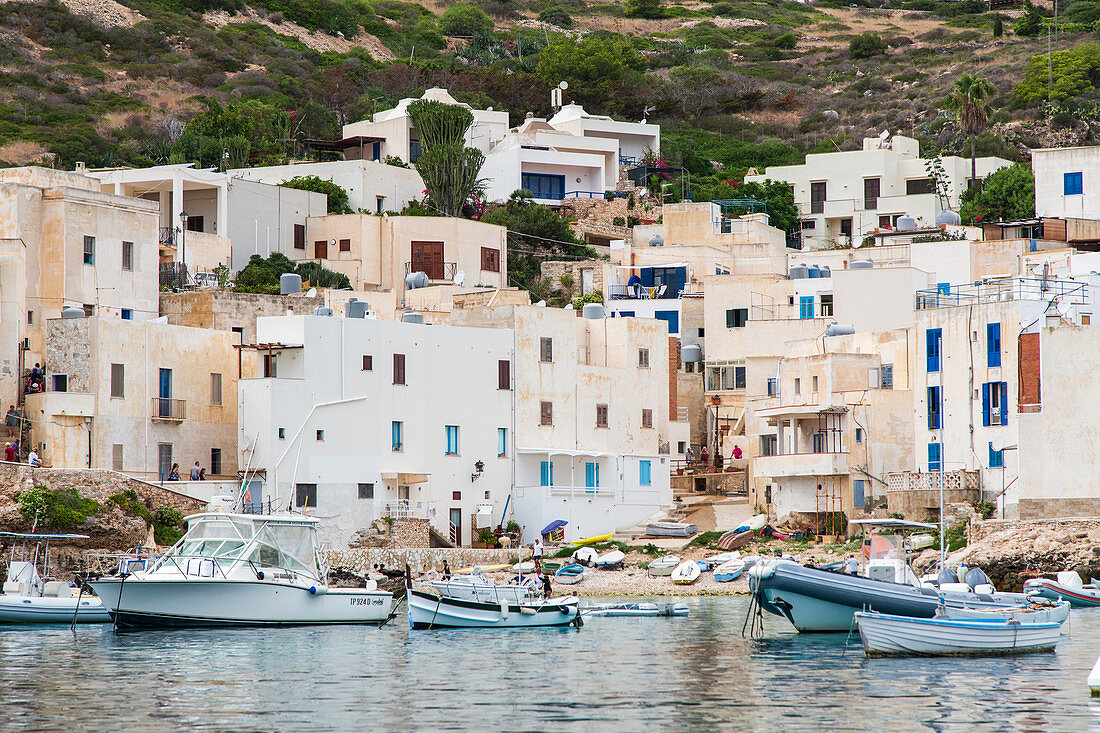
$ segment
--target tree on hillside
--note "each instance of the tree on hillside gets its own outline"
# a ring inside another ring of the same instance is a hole
[[[1035,213],[1035,180],[1031,169],[1019,163],[1008,167],[999,169],[987,177],[980,188],[972,186],[962,194],[960,213],[963,223],[970,224],[1000,220],[1009,221],[1032,218]]]
[[[992,33],[994,38],[1001,38],[1004,32],[1002,16],[998,12],[995,16]]]
[[[981,77],[964,72],[955,82],[949,101],[958,116],[962,132],[970,137],[970,149],[972,166],[971,185],[979,185],[976,173],[976,162],[975,141],[977,136],[985,130],[989,122],[990,106],[988,100],[996,91],[988,81]]]
[[[850,40],[849,45],[850,53],[853,59],[863,59],[868,58],[886,53],[887,45],[883,39],[876,34],[868,32],[854,37]]]
[[[285,187],[326,194],[327,198],[327,213],[332,214],[348,214],[353,213],[349,205],[349,196],[346,190],[331,180],[322,179],[314,175],[308,176],[297,176],[285,181],[281,185]]]
[[[1014,26],[1015,35],[1026,37],[1031,37],[1039,35],[1043,28],[1043,17],[1039,10],[1033,3],[1028,0],[1025,4],[1025,13],[1019,17]]]
[[[1032,56],[1024,72],[1023,78],[1014,91],[1014,95],[1019,102],[1035,102],[1043,100],[1064,100],[1083,95],[1100,84],[1100,45],[1093,43],[1084,43],[1073,48],[1054,52],[1048,58],[1047,54]]]
[[[492,19],[479,7],[467,4],[456,4],[447,9],[439,19],[439,32],[448,36],[472,36],[491,32],[494,27]]]
[[[631,18],[661,19],[667,17],[667,11],[661,6],[661,0],[628,0],[624,15]]]
[[[469,199],[483,191],[483,182],[478,177],[485,158],[484,153],[478,149],[465,146],[464,136],[473,121],[472,113],[464,107],[421,99],[408,104],[408,114],[420,137],[422,153],[415,166],[425,184],[429,201],[446,216],[458,216]]]
[[[644,64],[642,57],[627,39],[606,35],[592,34],[579,39],[565,37],[558,39],[540,53],[537,74],[549,84],[554,85],[563,80],[571,82],[588,82],[596,84],[617,82],[630,72],[642,68]]]

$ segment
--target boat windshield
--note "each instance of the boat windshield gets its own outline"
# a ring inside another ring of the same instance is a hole
[[[181,557],[198,557],[228,560],[236,559],[247,544],[253,533],[253,525],[249,522],[234,521],[229,518],[203,518],[193,522],[174,554]]]
[[[247,560],[259,566],[279,568],[318,577],[318,568],[315,555],[314,542],[314,527],[295,524],[266,523],[256,534],[255,542]]]
[[[902,559],[903,555],[900,547],[902,538],[898,535],[873,534],[870,536],[869,553],[869,560],[890,559]]]

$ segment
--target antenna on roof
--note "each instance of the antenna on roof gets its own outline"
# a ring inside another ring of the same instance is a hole
[[[640,121],[640,124],[647,124],[647,119],[649,114],[657,109],[656,106],[650,106],[646,105],[643,110],[643,117]]]
[[[566,81],[562,81],[556,87],[551,90],[551,107],[556,110],[560,109],[563,105],[563,94],[564,90],[568,89],[568,84]]]

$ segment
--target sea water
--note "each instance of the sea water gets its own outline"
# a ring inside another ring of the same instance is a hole
[[[117,632],[108,626],[0,627],[0,730],[272,730],[411,731],[453,729],[545,731],[742,730],[856,731],[969,730],[1075,731],[1100,729],[1100,701],[1091,702],[1085,680],[1100,651],[1100,609],[1074,609],[1056,653],[1014,657],[865,659],[857,634],[799,634],[778,617],[766,617],[763,638],[745,640],[740,633],[748,605],[747,598],[691,598],[688,618],[590,618],[581,629],[453,630],[409,631],[401,616],[384,628],[366,626]]]

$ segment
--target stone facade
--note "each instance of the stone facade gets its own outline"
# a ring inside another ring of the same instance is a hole
[[[462,548],[362,548],[342,550],[326,550],[325,559],[330,567],[340,567],[362,574],[368,573],[374,565],[381,564],[390,569],[404,568],[406,561],[414,573],[418,574],[432,570],[441,570],[445,560],[453,570],[468,567],[498,565],[513,562],[520,552],[516,549],[500,549],[494,550]]]
[[[63,318],[52,321],[46,333],[46,352],[49,358],[45,365],[47,372],[51,374],[67,374],[67,392],[92,393],[92,378],[91,319],[84,318],[68,319]]]
[[[687,473],[680,475],[673,474],[670,479],[674,492],[679,494],[686,493],[729,494],[746,494],[747,479],[745,471],[727,471],[722,473],[711,473],[707,474],[695,473]]]
[[[540,276],[550,281],[549,290],[554,291],[560,289],[571,299],[576,296],[583,295],[593,291],[603,291],[604,284],[603,267],[601,262],[595,260],[569,261],[548,261],[541,262],[540,269]],[[582,293],[582,286],[585,282],[585,276],[584,271],[590,271],[591,286]],[[561,279],[564,274],[572,278],[571,286],[566,289]]]
[[[323,296],[308,297],[303,294],[285,296],[235,292],[227,290],[203,290],[183,293],[162,293],[160,297],[160,316],[167,316],[169,324],[228,331],[241,329],[243,343],[255,343],[257,317],[285,315],[290,309],[296,314],[312,314],[317,307],[326,304]]]

